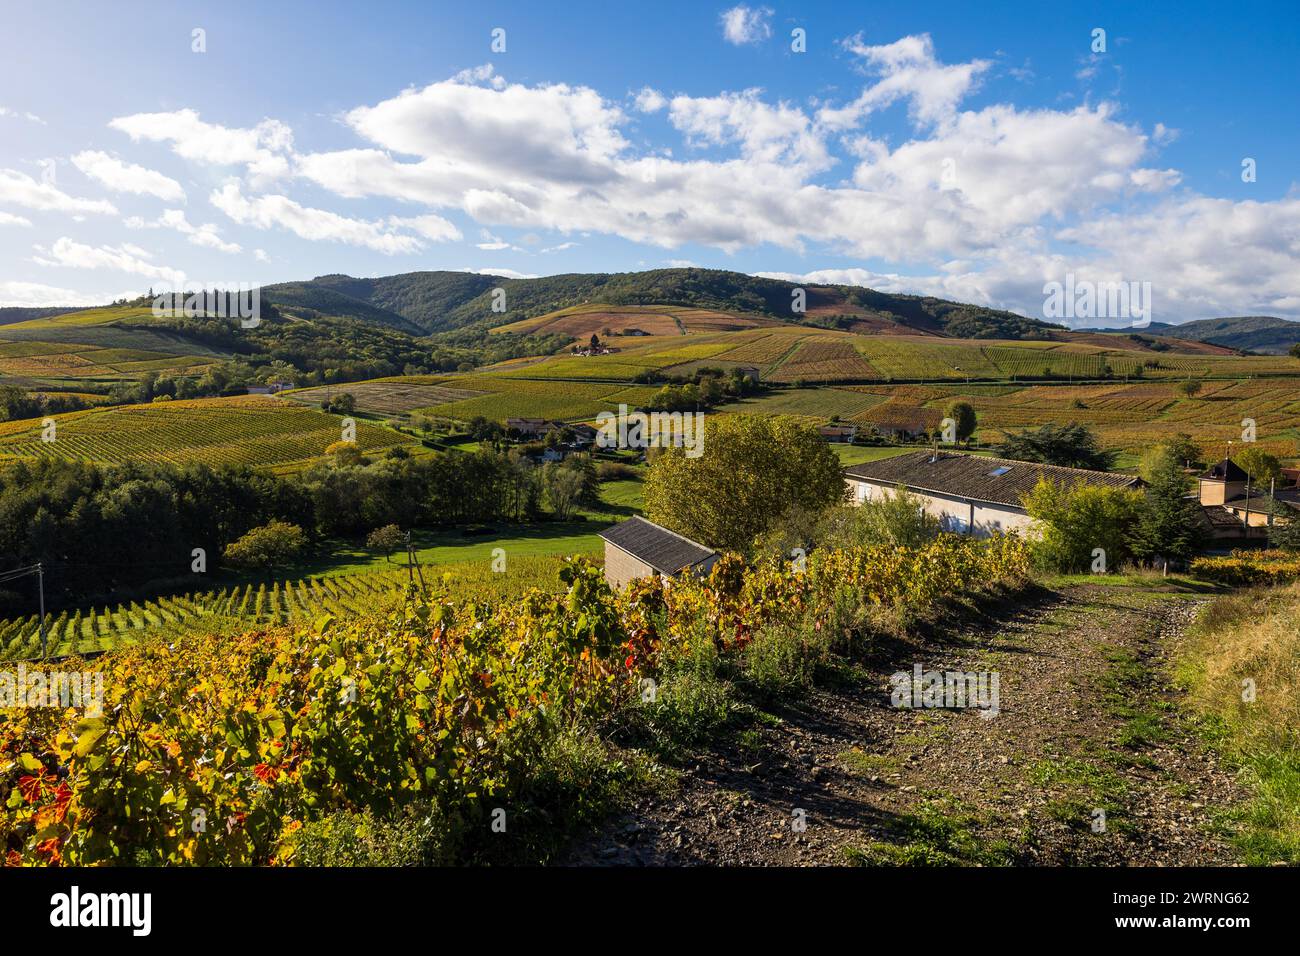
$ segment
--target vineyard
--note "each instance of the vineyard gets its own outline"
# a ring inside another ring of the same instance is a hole
[[[721,560],[706,582],[682,581],[669,588],[653,577],[616,596],[596,568],[579,560],[565,564],[559,591],[486,605],[445,597],[346,620],[333,615],[220,640],[197,636],[142,644],[80,665],[102,674],[103,701],[90,713],[64,707],[15,707],[0,725],[0,787],[7,795],[0,825],[10,864],[293,864],[302,828],[333,813],[365,808],[387,815],[421,807],[448,831],[431,835],[432,847],[450,855],[470,824],[479,832],[491,808],[519,792],[548,767],[547,749],[565,730],[623,716],[638,704],[642,677],[669,682],[661,664],[708,648],[736,659],[768,628],[799,626],[839,642],[867,608],[907,607],[911,612],[1024,582],[1028,568],[1026,547],[1016,538],[979,542],[947,536],[916,550],[877,547],[814,553],[802,573],[785,564],[747,567],[733,555]],[[197,811],[223,826],[190,827]]]
[[[155,634],[175,635],[313,620],[325,613],[347,616],[372,612],[402,598],[410,577],[405,568],[370,573],[252,584],[95,609],[60,612],[47,616],[47,645],[50,656],[97,653]],[[490,561],[465,562],[423,568],[425,585],[466,601],[489,596],[495,599],[518,598],[533,588],[551,589],[558,585],[561,560],[551,557],[520,556],[511,558],[503,571],[493,571]],[[39,657],[41,649],[39,617],[0,620],[0,661]]]
[[[246,465],[276,469],[295,468],[321,456],[328,446],[342,438],[341,419],[309,408],[267,396],[240,396],[92,409],[54,416],[55,429],[49,442],[42,439],[44,428],[41,420],[22,420],[0,424],[0,460],[47,457],[111,464],[145,460],[183,464],[196,461],[214,465]],[[367,423],[356,423],[356,443],[362,451],[374,451],[414,442],[408,437]]]
[[[880,379],[880,374],[862,355],[850,341],[820,337],[802,341],[794,352],[781,364],[772,378],[777,381],[786,382],[804,381],[813,382],[829,382],[859,379]]]

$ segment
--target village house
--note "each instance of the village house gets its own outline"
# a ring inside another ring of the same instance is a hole
[[[526,438],[539,438],[557,427],[554,423],[542,418],[506,418],[506,429],[508,433],[512,432]]]
[[[621,589],[632,581],[657,575],[666,580],[684,575],[706,576],[720,556],[717,552],[636,515],[601,532],[605,545],[604,574],[611,587]]]
[[[1205,520],[1206,529],[1214,540],[1263,538],[1267,536],[1267,527],[1279,521],[1291,521],[1300,511],[1300,489],[1288,484],[1282,488],[1275,484],[1262,487],[1252,483],[1246,471],[1226,457],[1198,477],[1198,498]]]
[[[945,530],[984,537],[997,533],[1029,531],[1035,525],[1021,501],[1043,479],[1066,486],[1091,485],[1120,488],[1137,488],[1142,482],[1134,476],[941,451],[920,451],[851,466],[844,472],[853,504],[891,497],[900,486],[920,499],[926,512],[938,518]]]
[[[853,443],[857,433],[857,426],[850,424],[828,424],[818,427],[818,434],[828,442]]]

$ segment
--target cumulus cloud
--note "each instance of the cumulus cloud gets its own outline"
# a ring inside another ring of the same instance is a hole
[[[150,261],[152,257],[146,250],[131,244],[93,246],[77,242],[67,237],[61,237],[47,250],[40,246],[35,248],[40,255],[32,257],[35,263],[46,266],[91,270],[103,269],[136,274],[177,284],[184,283],[185,273],[179,270],[157,265]]]
[[[52,182],[39,181],[21,172],[11,169],[0,169],[0,203],[9,203],[40,211],[55,211],[73,213],[90,213],[113,214],[117,211],[112,203],[102,200],[92,200],[73,197],[63,192]]]
[[[143,113],[114,118],[108,126],[126,134],[134,141],[168,142],[177,155],[194,162],[216,166],[244,165],[253,182],[266,183],[289,174],[293,142],[290,128],[277,120],[266,119],[251,128],[233,128],[206,122],[192,108],[171,112]]]
[[[752,8],[744,5],[738,5],[723,12],[720,17],[724,40],[734,45],[756,44],[770,38],[772,34],[770,20],[774,11],[767,7]]]
[[[24,217],[2,211],[0,211],[0,225],[9,225],[25,227],[32,227],[31,221]]]
[[[179,182],[153,170],[137,165],[126,163],[106,153],[98,151],[83,151],[72,156],[71,161],[75,167],[90,178],[115,191],[154,196],[167,201],[185,201],[185,193]]]
[[[40,307],[97,305],[123,298],[125,294],[92,294],[39,283],[23,281],[0,281],[0,307]]]
[[[518,251],[506,230],[613,236],[670,250],[692,243],[732,252],[766,243],[789,251],[870,260],[878,271],[862,270],[857,280],[886,290],[929,293],[1037,314],[1044,285],[1069,271],[1158,282],[1155,296],[1185,317],[1246,309],[1300,315],[1290,278],[1300,271],[1293,206],[1284,200],[1251,204],[1202,197],[1184,188],[1178,171],[1159,163],[1158,151],[1178,133],[1160,122],[1147,129],[1122,118],[1121,107],[1105,100],[1071,108],[1022,108],[1008,102],[970,105],[992,61],[942,62],[928,34],[877,45],[852,36],[843,44],[862,74],[861,86],[839,98],[789,102],[755,89],[670,97],[650,86],[612,101],[590,87],[560,83],[513,84],[486,65],[349,111],[341,118],[359,142],[339,150],[297,153],[291,131],[271,119],[242,131],[208,124],[191,110],[119,118],[113,124],[136,138],[164,141],[197,163],[246,166],[250,177],[214,190],[211,201],[235,222],[261,229],[281,228],[307,239],[344,242],[390,254],[415,253],[426,243],[460,239],[459,229],[441,214],[452,209],[476,221],[479,249]],[[265,195],[267,176],[303,179],[341,198],[391,200],[417,208],[412,215],[360,219],[301,204],[281,191]],[[627,132],[637,113],[662,113],[686,150],[636,142]],[[886,138],[872,128],[881,110],[904,106],[910,126]],[[769,11],[746,8],[745,35],[768,29]]]
[[[634,100],[636,108],[639,112],[651,113],[660,111],[668,102],[667,98],[657,90],[647,86],[640,90],[636,95]]]
[[[242,248],[239,244],[222,239],[218,227],[211,223],[196,225],[189,222],[184,211],[176,209],[166,209],[157,221],[149,222],[139,217],[128,218],[124,224],[129,228],[163,228],[172,230],[186,237],[189,242],[197,246],[213,249],[224,253],[233,254],[241,252]]]
[[[211,193],[210,202],[236,222],[260,229],[283,228],[305,239],[333,241],[369,248],[388,255],[418,252],[425,245],[421,238],[439,240],[454,238],[460,235],[452,224],[433,215],[372,221],[351,218],[326,210],[304,206],[282,195],[245,196],[238,183],[229,182]],[[400,230],[415,230],[419,235],[411,235]]]
[[[44,120],[35,114],[25,111],[11,109],[0,105],[0,118],[7,117],[23,119],[43,125],[46,125]]]

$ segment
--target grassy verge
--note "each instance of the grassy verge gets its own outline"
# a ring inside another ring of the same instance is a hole
[[[1254,589],[1223,596],[1206,607],[1190,633],[1175,676],[1187,690],[1208,741],[1238,770],[1251,795],[1244,804],[1227,813],[1247,864],[1300,863],[1300,628],[1300,583],[1281,588]]]

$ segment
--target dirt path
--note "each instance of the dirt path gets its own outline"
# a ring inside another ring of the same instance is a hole
[[[1006,614],[992,627],[969,629],[853,675],[837,688],[822,689],[712,750],[684,769],[675,793],[648,799],[573,850],[569,862],[617,865],[818,865],[850,863],[932,863],[1150,865],[1231,864],[1234,854],[1211,825],[1211,813],[1240,797],[1229,774],[1220,770],[1186,725],[1164,676],[1169,650],[1194,614],[1198,601],[1183,595],[1115,587],[1088,586],[1043,593]],[[997,672],[1000,710],[992,719],[974,709],[904,709],[891,706],[889,675],[919,663],[927,670]]]

